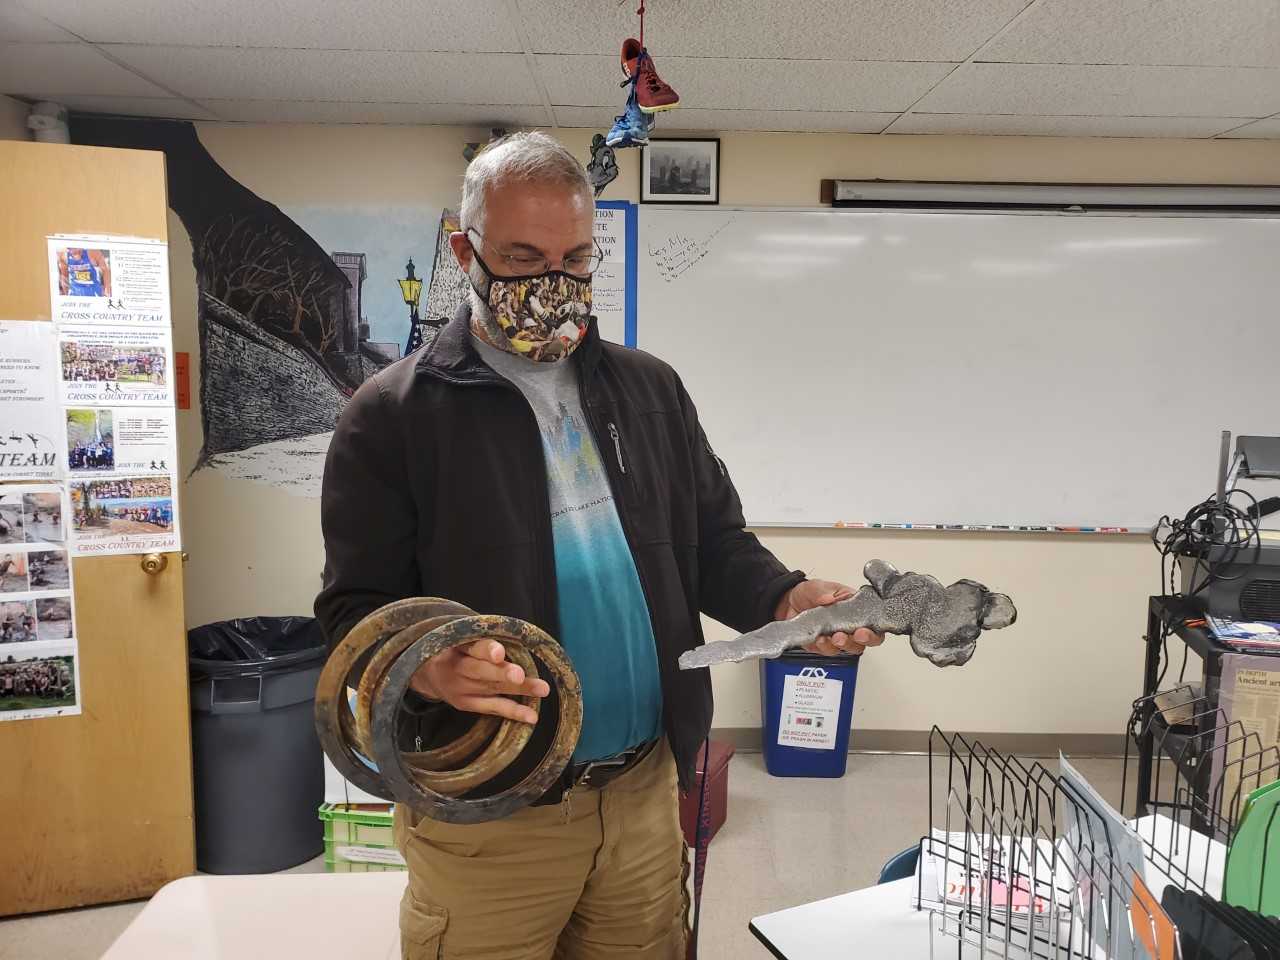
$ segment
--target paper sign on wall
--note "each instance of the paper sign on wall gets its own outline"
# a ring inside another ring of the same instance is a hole
[[[782,746],[829,750],[834,749],[836,744],[843,681],[828,677],[823,667],[804,667],[798,675],[785,676],[777,743]]]
[[[53,321],[61,323],[153,326],[167,331],[170,325],[169,284],[167,245],[163,241],[90,235],[56,235],[48,238],[50,294]]]
[[[174,400],[172,385],[173,364],[169,330],[131,327],[77,326],[63,324],[59,330],[60,376],[64,404],[71,406],[96,405],[151,405],[172,407]]]
[[[75,625],[71,567],[66,544],[66,497],[59,485],[5,485],[0,488],[0,721],[77,714],[81,713],[79,664]]]
[[[0,480],[57,479],[61,474],[63,461],[57,392],[55,333],[53,324],[37,321],[0,322]]]
[[[592,279],[592,312],[596,317],[600,337],[613,342],[634,346],[634,331],[629,331],[628,318],[634,310],[634,259],[635,209],[633,204],[621,201],[598,201],[595,210],[594,234],[604,258]]]
[[[180,549],[179,527],[171,476],[135,476],[106,479],[73,480],[70,485],[74,555],[81,556],[174,551]]]
[[[176,476],[176,429],[174,411],[161,407],[67,407],[65,413],[67,474],[72,480],[94,478],[113,478],[123,476]]]

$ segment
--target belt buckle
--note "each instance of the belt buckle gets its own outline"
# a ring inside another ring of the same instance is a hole
[[[610,758],[588,762],[577,781],[578,785],[591,786],[591,776],[597,769],[604,770],[625,766],[629,762],[634,751],[629,752]]]

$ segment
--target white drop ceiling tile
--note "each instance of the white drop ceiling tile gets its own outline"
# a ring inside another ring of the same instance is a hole
[[[87,94],[148,97],[169,96],[169,92],[142,78],[105,58],[91,45],[76,43],[0,44],[0,93],[30,95],[38,91],[56,97],[72,94]]]
[[[0,40],[11,42],[44,42],[75,41],[77,37],[51,23],[32,9],[13,0],[0,0]]]
[[[653,135],[659,137],[682,131],[756,131],[878,133],[897,117],[897,113],[868,113],[846,112],[724,110],[688,108],[681,108],[658,115]],[[602,108],[555,106],[557,124],[566,127],[587,127],[605,129],[613,123],[612,112]]]
[[[1239,139],[1243,138],[1256,139],[1280,139],[1280,117],[1273,117],[1267,119],[1259,120],[1221,134],[1222,138]]]
[[[203,102],[222,120],[244,122],[323,123],[346,124],[435,124],[514,127],[550,126],[545,107],[524,105],[480,105],[401,103],[372,103],[324,101],[228,100],[210,99]]]
[[[47,3],[47,16],[93,42],[381,50],[487,51],[521,51],[505,0],[433,0],[429,3],[415,3],[410,0],[363,0],[322,4],[314,0],[169,0],[157,5],[156,0],[59,0]]]
[[[816,60],[758,60],[747,63],[734,59],[668,57],[657,63],[661,77],[675,88],[688,108],[876,112],[901,112],[953,68],[952,64],[889,62],[847,62]],[[626,94],[618,85],[617,59],[611,57],[539,55],[537,68],[553,104],[585,106],[614,106],[621,114]]]
[[[1095,65],[973,63],[962,65],[913,107],[923,113],[1008,114],[1042,116],[1099,116],[1264,117],[1280,112],[1280,69]]]
[[[685,131],[760,131],[878,133],[897,117],[897,113],[726,110],[682,108],[658,114],[653,133],[655,138]],[[606,108],[565,106],[553,107],[558,125],[564,127],[582,127],[606,130],[613,124],[614,112]]]
[[[1091,137],[1207,138],[1213,136],[1242,123],[1240,119],[1187,117],[1041,117],[997,115],[930,114],[911,113],[902,117],[884,132],[892,134],[942,134],[1008,136]]]
[[[527,62],[522,54],[392,53],[377,51],[295,50],[252,48],[113,45],[106,48],[116,57],[187,97],[244,100],[252,99],[532,104],[540,102]]]
[[[1280,4],[1272,0],[1059,0],[1043,0],[977,57],[984,61],[1280,67]]]
[[[606,107],[591,107],[564,105],[554,105],[552,108],[556,125],[561,127],[576,128],[591,128],[607,131],[621,111]],[[666,126],[660,116],[657,123]]]
[[[31,94],[36,100],[52,100],[76,112],[175,119],[206,120],[215,119],[215,115],[202,106],[183,99],[170,97],[123,97],[92,95],[56,95],[45,93]]]
[[[686,0],[651,4],[646,14],[645,41],[661,71],[664,58],[672,56],[865,60],[964,60],[1026,5],[1027,0],[893,0],[798,0],[746,3],[723,0]],[[518,0],[534,52],[541,53],[617,54],[623,38],[638,35],[637,3],[609,0]],[[744,82],[749,82],[750,67],[744,65]]]

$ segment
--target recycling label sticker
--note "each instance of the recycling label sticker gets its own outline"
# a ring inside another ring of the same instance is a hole
[[[836,745],[843,681],[829,677],[823,667],[804,667],[799,674],[785,676],[777,745],[822,750],[834,750]]]

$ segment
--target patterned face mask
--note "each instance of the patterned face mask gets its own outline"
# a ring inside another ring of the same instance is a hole
[[[488,291],[476,290],[485,301],[512,350],[536,361],[555,361],[567,358],[585,337],[589,324],[592,299],[591,277],[576,277],[562,271],[553,271],[526,277],[507,277],[494,275],[476,252],[474,258],[488,280]]]

